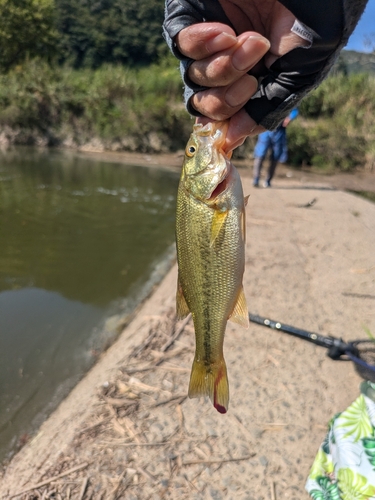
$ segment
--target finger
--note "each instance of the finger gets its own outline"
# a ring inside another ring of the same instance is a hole
[[[244,109],[242,109],[234,115],[230,120],[228,130],[226,135],[226,139],[224,147],[224,151],[228,153],[236,148],[242,144],[248,136],[256,135],[264,131],[264,127],[259,125],[248,115]]]
[[[241,110],[229,120],[229,124],[226,136],[226,140],[223,149],[225,153],[229,153],[239,146],[243,144],[247,137],[255,135],[265,131],[265,128],[257,124],[244,110]],[[212,121],[212,119],[205,117],[198,117],[195,122],[204,125]]]
[[[245,74],[234,83],[228,86],[218,87],[199,92],[192,97],[191,104],[199,113],[211,119],[220,121],[228,119],[240,110],[243,106],[254,94],[257,91],[258,85],[257,79],[250,75]]]
[[[276,43],[271,44],[270,50],[265,57],[265,66],[268,68],[279,58],[296,48],[301,47],[308,46],[309,42],[303,39],[299,36],[293,33],[288,33],[287,35],[283,36],[283,38]]]
[[[299,47],[308,47],[311,43],[312,40],[308,40],[309,36],[308,34],[306,38],[306,31],[303,38],[297,33],[293,29],[296,19],[295,15],[283,5],[279,2],[276,2],[274,9],[274,20],[270,30],[270,39],[271,45],[270,50],[265,59],[265,65],[269,68],[278,58],[283,56],[292,50]]]
[[[215,53],[225,50],[233,46],[237,43],[237,38],[235,32],[227,25],[219,23],[199,23],[190,26],[182,30],[177,36],[175,41],[180,52],[187,57],[196,60],[203,59],[210,56]]]
[[[238,80],[243,74],[248,72],[266,53],[269,49],[270,45],[267,39],[256,33],[248,32],[239,36],[236,45],[228,49],[215,54],[207,58],[193,62],[189,68],[188,73],[189,78],[195,83],[201,86],[212,87],[226,86]]]

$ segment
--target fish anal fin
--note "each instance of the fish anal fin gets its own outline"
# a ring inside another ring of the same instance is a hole
[[[243,287],[241,287],[235,306],[233,310],[228,319],[231,321],[236,323],[248,329],[249,325],[248,309],[246,299],[244,293]]]
[[[208,365],[204,361],[195,359],[193,363],[188,393],[189,398],[193,398],[208,395],[218,413],[226,413],[229,405],[229,388],[226,365],[223,356],[219,361]]]
[[[177,284],[176,301],[176,315],[178,320],[185,318],[190,312],[190,311],[183,293],[183,291],[179,279]]]
[[[220,232],[225,222],[228,215],[228,211],[224,211],[216,210],[214,212],[211,229],[211,233],[210,246],[212,247]]]

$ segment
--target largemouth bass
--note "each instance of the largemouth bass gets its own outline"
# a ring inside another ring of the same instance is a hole
[[[229,389],[226,366],[223,354],[224,334],[228,318],[248,328],[248,311],[242,285],[245,258],[244,254],[245,240],[245,201],[239,174],[222,150],[224,143],[227,126],[226,122],[203,125],[199,124],[195,125],[186,147],[177,198],[176,233],[178,268],[177,307],[177,316],[180,320],[191,312],[193,318],[196,341],[196,350],[192,368],[189,389],[189,398],[208,395],[219,413],[226,413],[229,403]]]

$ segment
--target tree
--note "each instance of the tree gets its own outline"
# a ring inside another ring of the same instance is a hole
[[[55,50],[57,38],[57,33],[54,26],[55,21],[53,0],[0,0],[0,69],[7,71],[13,66],[20,63],[26,59],[38,56],[44,58],[48,58],[52,56]]]
[[[60,63],[67,62],[77,68],[82,67],[97,67],[104,63],[116,63],[132,65],[142,65],[151,63],[156,61],[161,53],[166,53],[166,44],[162,37],[162,29],[164,0],[56,0],[57,12],[57,28],[61,35],[60,52]]]

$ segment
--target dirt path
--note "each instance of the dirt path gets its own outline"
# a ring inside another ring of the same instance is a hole
[[[174,312],[176,269],[175,265],[149,300],[143,304],[135,318],[117,341],[44,424],[35,438],[21,450],[8,467],[1,481],[0,498],[35,499],[40,498],[83,499],[242,499],[251,500],[308,498],[304,488],[305,479],[330,418],[357,397],[360,379],[351,364],[330,361],[324,349],[252,323],[248,331],[228,322],[225,347],[231,393],[230,411],[225,415],[218,414],[207,400],[187,400],[186,395],[194,346],[192,324],[175,323]],[[331,189],[328,182],[287,178],[280,171],[272,189],[253,189],[247,172],[243,172],[245,193],[251,193],[248,209],[245,289],[250,311],[306,329],[351,340],[365,337],[362,324],[375,331],[375,205],[350,194]],[[305,208],[314,199],[313,207]]]

